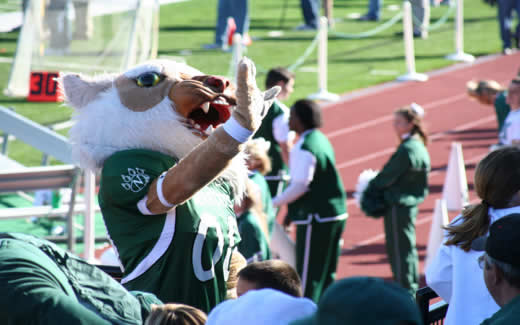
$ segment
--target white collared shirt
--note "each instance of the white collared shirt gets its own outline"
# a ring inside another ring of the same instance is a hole
[[[449,304],[448,310],[444,323],[446,325],[478,325],[484,320],[492,316],[500,308],[489,293],[485,284],[483,276],[483,271],[478,264],[478,258],[484,253],[471,250],[467,253],[459,247],[451,245],[447,246],[443,244],[440,248],[425,272],[426,282],[433,290]],[[500,209],[489,208],[490,224],[507,215],[514,213],[520,213],[520,207],[512,207],[514,208]],[[452,221],[452,225],[462,222],[461,214]],[[447,232],[445,232],[445,242],[447,239]]]
[[[276,207],[293,202],[303,195],[309,189],[309,185],[313,179],[316,165],[316,159],[309,151],[301,149],[305,136],[314,129],[310,129],[302,133],[299,139],[291,150],[289,158],[290,185],[279,195],[273,198],[273,205]]]

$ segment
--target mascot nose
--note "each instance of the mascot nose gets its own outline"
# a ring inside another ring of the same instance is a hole
[[[206,81],[207,85],[215,89],[219,92],[223,92],[230,84],[229,80],[223,77],[215,76],[210,76]]]

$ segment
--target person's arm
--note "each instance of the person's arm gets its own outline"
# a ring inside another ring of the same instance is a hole
[[[313,180],[316,163],[316,158],[308,151],[298,149],[294,149],[291,153],[290,178],[291,176],[290,185],[281,194],[273,198],[273,206],[278,207],[293,202],[303,195],[308,189],[309,184]]]
[[[400,150],[398,149],[391,157],[389,161],[385,164],[383,168],[377,175],[374,179],[372,179],[369,185],[370,186],[375,189],[384,189],[389,187],[397,181],[402,175],[408,171],[411,165],[408,154],[405,150]]]
[[[425,272],[425,277],[427,285],[448,303],[450,302],[452,291],[452,286],[453,268],[451,252],[452,247],[450,246],[441,245],[435,257],[429,264]]]
[[[293,143],[294,136],[294,132],[290,131],[288,124],[288,118],[286,114],[282,114],[275,118],[272,123],[273,136],[279,145],[281,149],[281,153],[283,161],[288,165],[289,163],[289,154],[291,150]]]

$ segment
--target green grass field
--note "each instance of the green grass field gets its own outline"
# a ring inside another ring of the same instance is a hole
[[[328,91],[340,94],[391,80],[406,72],[402,37],[394,35],[403,28],[400,21],[390,28],[374,36],[362,39],[346,39],[330,34],[328,45],[329,58],[328,71]],[[213,42],[217,0],[190,0],[190,1],[161,6],[160,16],[159,56],[178,58],[207,73],[224,75],[228,74],[232,53],[202,50],[202,44]],[[292,29],[302,22],[299,0],[289,0],[285,17],[282,22],[282,8],[285,0],[250,1],[251,26],[250,33],[254,40],[246,54],[254,60],[258,68],[258,84],[263,85],[266,70],[274,66],[291,66],[307,49],[315,36],[315,32],[296,32]],[[477,0],[465,2],[465,24],[464,29],[465,51],[477,56],[500,52],[501,48],[495,9]],[[427,40],[415,40],[416,68],[417,72],[426,72],[454,64],[443,57],[454,52],[454,14],[446,23],[431,33]],[[386,0],[381,22],[359,22],[346,17],[353,13],[365,13],[368,0],[335,0],[334,5],[334,15],[336,22],[333,32],[354,34],[373,29],[392,17],[398,12],[388,10],[388,5],[401,5],[402,1]],[[0,95],[0,105],[13,107],[21,114],[45,125],[68,120],[73,111],[58,103],[30,103],[22,99],[14,99]],[[286,104],[317,91],[317,53],[315,49],[297,70],[295,92]],[[27,165],[40,165],[41,155],[25,145],[15,142],[10,145],[9,156]],[[10,58],[14,55],[18,32],[0,34],[0,58]],[[5,88],[11,64],[0,63],[0,88]],[[435,22],[449,9],[446,5],[431,9],[431,22]],[[282,37],[269,37],[269,31],[282,30]]]

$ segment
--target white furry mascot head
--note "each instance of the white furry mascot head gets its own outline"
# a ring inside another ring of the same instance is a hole
[[[119,75],[105,75],[90,77],[74,74],[63,74],[60,83],[65,102],[76,110],[76,123],[70,131],[70,137],[73,144],[73,155],[82,167],[92,169],[101,168],[106,158],[119,151],[130,149],[146,149],[161,152],[179,159],[184,157],[212,133],[214,129],[227,120],[236,104],[236,87],[224,78],[206,75],[187,65],[165,60],[155,60],[137,66]],[[244,186],[241,180],[246,173],[242,155],[238,155],[220,176],[231,182],[236,194],[243,193]]]

